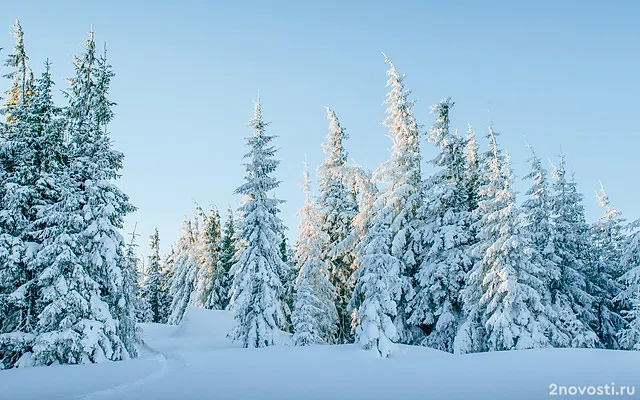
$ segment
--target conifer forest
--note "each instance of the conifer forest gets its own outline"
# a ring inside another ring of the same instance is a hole
[[[326,107],[326,126],[310,128],[325,131],[324,158],[320,165],[307,165],[299,180],[305,203],[298,205],[299,226],[285,226],[281,214],[280,149],[288,146],[270,126],[269,102],[256,98],[253,109],[246,109],[248,125],[236,127],[244,136],[246,155],[234,162],[245,170],[244,179],[228,197],[242,199],[239,208],[195,205],[180,227],[180,237],[166,253],[161,252],[162,231],[145,238],[124,229],[124,219],[138,208],[119,186],[125,156],[111,140],[111,123],[119,117],[110,90],[118,70],[91,31],[73,61],[74,75],[63,79],[47,60],[30,60],[28,37],[17,20],[13,28],[13,46],[0,50],[5,88],[1,98],[0,139],[0,369],[67,364],[87,364],[136,359],[146,344],[141,327],[149,324],[180,325],[190,309],[219,310],[231,314],[233,323],[225,335],[243,349],[277,346],[286,334],[292,347],[352,344],[385,359],[394,357],[399,346],[424,347],[455,355],[513,350],[572,348],[640,351],[640,219],[620,212],[602,185],[597,196],[602,216],[590,222],[585,214],[585,201],[570,166],[573,154],[540,154],[522,139],[529,152],[528,170],[515,172],[510,154],[501,145],[500,121],[461,132],[454,128],[467,122],[449,119],[456,100],[448,97],[431,106],[431,121],[417,121],[410,82],[421,77],[407,76],[386,55],[381,57],[380,86],[386,84],[385,115],[379,115],[390,139],[388,159],[380,165],[360,166],[349,160],[349,129],[339,120],[340,110]],[[424,148],[435,151],[435,158],[426,159]],[[517,184],[527,185],[526,193],[514,190]]]

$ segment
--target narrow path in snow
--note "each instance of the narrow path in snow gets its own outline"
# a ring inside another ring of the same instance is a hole
[[[76,397],[76,400],[101,400],[115,398],[120,398],[127,391],[150,384],[158,380],[174,371],[184,367],[185,365],[184,357],[178,350],[179,347],[169,345],[173,341],[164,338],[159,342],[153,341],[154,347],[147,343],[143,344],[141,350],[154,355],[148,358],[157,361],[160,366],[156,371],[135,381],[114,386],[110,388],[98,390],[93,392]]]

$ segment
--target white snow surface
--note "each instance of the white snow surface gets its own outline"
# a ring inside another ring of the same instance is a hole
[[[180,325],[141,324],[146,342],[139,359],[96,364],[23,368],[0,371],[0,399],[14,400],[31,399],[239,399],[338,399],[361,400],[386,399],[548,399],[551,384],[568,386],[633,385],[640,391],[640,352],[581,349],[546,349],[454,355],[423,347],[396,346],[393,354],[387,359],[379,358],[375,352],[363,350],[355,345],[292,347],[288,333],[281,333],[280,345],[261,349],[244,349],[230,342],[226,335],[234,323],[230,312],[188,308]]]

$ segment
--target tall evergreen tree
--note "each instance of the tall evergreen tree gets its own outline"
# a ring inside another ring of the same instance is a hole
[[[134,269],[136,280],[136,284],[137,288],[136,293],[136,318],[137,322],[148,323],[153,321],[153,315],[150,304],[147,300],[146,283],[148,275],[144,269],[144,265],[142,265],[137,253],[137,249],[138,245],[136,241],[139,234],[136,233],[137,223],[136,226],[131,234],[131,239],[127,244],[125,252],[125,259],[129,266]]]
[[[463,320],[463,306],[460,300],[460,292],[464,286],[466,273],[470,270],[472,263],[469,253],[469,247],[473,238],[470,236],[471,214],[468,199],[470,190],[467,186],[467,161],[464,154],[465,140],[457,135],[453,135],[449,129],[449,112],[454,103],[449,98],[432,107],[431,111],[439,116],[430,131],[429,139],[439,148],[440,152],[432,162],[437,171],[434,175],[425,181],[424,188],[425,198],[420,214],[425,223],[421,230],[424,243],[424,254],[416,276],[416,294],[410,303],[410,324],[422,326],[429,333],[424,340],[423,345],[450,352],[454,351],[453,343],[459,326]]]
[[[598,318],[593,312],[593,298],[587,291],[587,284],[585,274],[589,264],[590,244],[589,229],[584,216],[584,209],[582,205],[582,195],[578,192],[576,183],[567,179],[564,155],[561,155],[559,165],[554,168],[553,173],[554,180],[551,193],[552,237],[555,253],[559,258],[561,278],[557,285],[551,287],[553,301],[559,317],[562,322],[562,329],[570,335],[571,347],[594,347],[598,342],[598,338],[590,326]],[[574,312],[569,312],[569,308]]]
[[[233,209],[229,208],[227,212],[227,218],[224,225],[221,242],[221,253],[220,257],[221,267],[221,303],[222,309],[227,309],[229,304],[232,279],[230,272],[232,266],[234,262],[233,259],[235,254],[236,238]]]
[[[146,278],[144,284],[144,298],[149,305],[152,317],[150,322],[155,322],[157,323],[162,321],[162,284],[163,278],[161,270],[160,245],[160,239],[158,229],[156,228],[150,238],[150,248],[151,252],[148,258],[148,265],[146,273]]]
[[[118,230],[122,228],[124,215],[135,210],[124,193],[112,183],[122,166],[123,154],[112,149],[107,127],[113,115],[108,97],[109,82],[114,75],[104,56],[99,58],[95,54],[95,44],[92,32],[84,54],[75,59],[76,76],[70,80],[69,105],[67,112],[69,141],[67,167],[54,178],[58,197],[57,202],[43,211],[38,222],[41,228],[39,234],[43,241],[37,257],[43,269],[38,279],[44,286],[41,298],[43,307],[38,319],[40,333],[34,345],[35,364],[96,362],[104,359],[117,360],[137,355],[135,345],[138,339],[131,328],[134,303],[127,300],[129,280],[125,280],[127,264],[123,254],[124,241]]]
[[[383,357],[389,356],[393,350],[393,344],[399,338],[396,326],[393,322],[393,318],[397,316],[397,303],[400,298],[402,287],[402,282],[399,271],[401,263],[398,259],[390,254],[391,240],[391,231],[389,225],[391,218],[382,218],[382,214],[377,214],[372,227],[367,234],[366,247],[362,256],[361,263],[356,283],[349,307],[355,310],[354,330],[355,334],[355,342],[364,348],[373,350]],[[384,214],[388,209],[383,209]]]
[[[123,304],[120,304],[118,309],[121,313],[119,316],[119,332],[122,337],[134,338],[131,344],[132,349],[127,349],[130,356],[137,356],[137,343],[142,341],[141,332],[140,328],[137,326],[139,311],[141,307],[140,300],[138,296],[139,289],[138,258],[135,251],[137,245],[135,242],[137,234],[135,232],[137,225],[131,234],[131,240],[125,247],[122,274],[122,296],[120,300]],[[124,303],[131,305],[130,307],[122,307]]]
[[[351,224],[357,212],[357,204],[347,181],[347,164],[348,154],[344,146],[344,141],[349,137],[340,123],[334,111],[327,107],[327,114],[329,122],[329,132],[323,147],[327,159],[316,169],[319,178],[320,192],[317,201],[322,220],[319,228],[329,236],[329,240],[324,245],[322,258],[330,263],[330,279],[336,290],[336,306],[338,314],[338,322],[335,341],[339,343],[347,343],[352,341],[351,328],[351,320],[347,307],[353,290],[350,279],[354,271],[354,255],[350,248],[339,246],[347,237],[351,229]]]
[[[284,291],[284,295],[283,295],[286,326],[285,331],[292,331],[293,327],[291,319],[294,307],[295,289],[295,283],[298,271],[292,252],[291,246],[289,244],[285,234],[282,231],[279,249],[283,262],[287,265],[288,269],[282,280]]]
[[[550,344],[555,347],[568,347],[572,345],[572,338],[574,333],[566,328],[580,326],[572,310],[567,303],[562,301],[558,302],[557,289],[561,284],[562,275],[560,265],[561,259],[556,254],[552,238],[552,222],[550,188],[546,170],[542,165],[542,161],[536,154],[531,145],[527,145],[531,153],[529,160],[532,169],[523,179],[531,181],[531,186],[526,193],[528,197],[523,203],[524,233],[528,235],[532,244],[531,261],[541,266],[541,273],[539,277],[542,281],[544,286],[550,290],[543,292],[545,303],[551,303],[552,311],[550,315],[550,325],[547,330]]]
[[[283,261],[279,249],[281,233],[285,228],[278,215],[278,205],[284,201],[268,197],[268,192],[279,187],[279,182],[273,175],[280,162],[274,158],[276,150],[270,143],[276,137],[265,133],[266,124],[262,117],[262,107],[259,100],[255,105],[254,116],[250,123],[254,131],[254,135],[246,139],[251,151],[244,156],[247,158],[245,183],[236,189],[236,193],[244,195],[244,203],[239,209],[242,219],[238,235],[239,240],[236,263],[232,266],[233,282],[230,306],[234,313],[235,324],[229,335],[232,339],[241,343],[245,347],[265,347],[275,344],[279,330],[283,328],[285,323],[283,304],[284,289],[282,283],[283,272],[288,271],[288,267]]]
[[[385,102],[389,105],[384,123],[389,129],[389,135],[393,142],[393,148],[389,159],[376,172],[377,178],[382,184],[384,188],[375,204],[376,211],[373,224],[382,236],[386,235],[383,230],[388,228],[390,233],[388,254],[399,262],[399,268],[389,268],[389,273],[398,272],[402,279],[401,297],[398,304],[398,312],[393,316],[399,339],[403,343],[412,342],[413,334],[407,321],[408,316],[406,310],[408,303],[413,296],[413,279],[420,261],[419,256],[421,252],[416,232],[422,224],[417,215],[421,204],[421,161],[418,126],[413,115],[413,102],[408,100],[409,91],[405,89],[404,79],[387,57],[386,62],[389,66],[388,74],[389,78],[387,85],[390,89]],[[387,240],[378,237],[375,251],[380,252]]]
[[[589,270],[589,290],[595,300],[595,307],[597,314],[597,322],[593,327],[598,336],[604,348],[615,349],[619,348],[617,338],[618,332],[624,328],[625,321],[619,313],[620,309],[614,302],[614,298],[619,294],[622,289],[619,279],[623,274],[621,267],[621,262],[624,240],[622,228],[624,223],[621,213],[611,206],[609,197],[602,186],[601,193],[596,194],[599,203],[605,210],[604,214],[592,227],[594,257]]]
[[[622,252],[621,263],[621,269],[624,273],[619,280],[622,286],[620,291],[613,300],[620,305],[621,311],[628,323],[627,327],[618,333],[619,345],[624,349],[631,349],[640,350],[640,305],[640,231],[637,229],[640,224],[640,220],[637,220],[626,226],[629,234],[626,238]]]
[[[636,292],[631,299],[631,307],[629,311],[623,311],[628,322],[628,326],[620,332],[620,344],[625,348],[640,351],[640,292]]]
[[[174,263],[174,258],[175,254],[172,247],[170,251],[165,257],[161,266],[161,273],[162,279],[160,289],[161,289],[160,308],[161,323],[167,323],[168,320],[171,313],[172,300],[173,298],[170,292],[170,287],[174,271],[173,269]]]
[[[478,205],[480,177],[478,147],[475,133],[470,125],[468,125],[467,133],[464,150],[466,177],[466,184],[467,192],[466,196],[468,204],[468,209],[472,211],[476,209]],[[471,237],[475,237],[473,230],[471,233]]]
[[[2,175],[0,215],[0,347],[5,348],[0,353],[5,355],[0,362],[9,368],[16,359],[29,350],[25,341],[16,341],[16,336],[37,331],[37,316],[41,308],[38,298],[41,287],[38,281],[39,267],[35,257],[42,241],[37,232],[36,222],[41,211],[55,202],[56,198],[49,185],[51,178],[61,169],[63,126],[59,109],[53,104],[50,67],[47,61],[43,75],[35,82],[28,101],[25,95],[21,97],[21,103],[12,107],[12,117],[8,119],[0,145],[0,168]]]
[[[12,122],[14,118],[12,117],[14,110],[22,104],[28,102],[28,97],[31,95],[33,79],[33,73],[28,64],[29,58],[25,52],[24,33],[20,21],[16,20],[13,26],[12,33],[16,40],[13,53],[8,56],[4,65],[12,69],[12,71],[3,77],[13,80],[10,89],[6,92],[7,98],[3,112],[8,122]]]
[[[521,226],[515,202],[515,194],[512,189],[513,177],[508,156],[504,156],[499,152],[495,133],[490,126],[489,135],[491,147],[491,156],[485,157],[486,178],[480,187],[481,198],[475,211],[478,218],[478,241],[473,247],[473,251],[479,259],[468,274],[468,284],[463,295],[468,299],[464,304],[471,305],[475,302],[476,306],[467,312],[470,318],[479,318],[479,321],[466,321],[483,327],[486,331],[485,343],[475,344],[467,339],[470,345],[467,349],[459,349],[473,351],[478,349],[499,350],[522,349],[544,347],[549,345],[546,329],[550,324],[551,305],[545,303],[544,284],[540,279],[541,267],[533,263],[529,257],[532,252],[531,244]],[[469,332],[464,326],[463,333]]]
[[[305,168],[303,188],[306,196],[305,203],[298,213],[302,217],[297,241],[295,258],[299,266],[299,273],[296,282],[296,291],[292,319],[294,331],[293,342],[297,345],[306,345],[320,343],[336,343],[335,332],[337,328],[338,314],[335,304],[336,291],[329,277],[331,261],[322,259],[322,250],[330,239],[329,234],[320,229],[323,215],[319,211],[312,198],[310,177],[307,169]]]
[[[172,274],[169,291],[172,300],[168,322],[170,324],[177,324],[181,321],[187,307],[192,304],[191,301],[196,288],[198,275],[198,264],[193,251],[196,241],[196,232],[190,219],[183,222],[183,235],[179,240],[176,246],[176,250],[171,259],[172,267]]]
[[[34,163],[36,154],[31,146],[32,142],[43,139],[42,125],[36,127],[32,126],[40,116],[30,105],[26,93],[26,74],[29,70],[27,64],[28,58],[24,51],[24,34],[17,20],[13,32],[17,40],[13,51],[4,64],[13,69],[6,77],[12,80],[6,105],[2,110],[6,120],[0,145],[0,152],[2,172],[0,186],[0,260],[2,267],[0,271],[0,332],[10,332],[23,329],[32,330],[33,314],[36,310],[24,303],[24,296],[32,297],[33,289],[29,289],[24,295],[13,292],[20,288],[26,289],[25,284],[32,286],[29,282],[33,279],[33,272],[27,266],[26,249],[32,241],[24,234],[31,228],[29,224],[33,219],[33,207],[38,203],[35,184],[41,173],[40,166]],[[53,104],[49,104],[49,114],[55,112]]]
[[[220,257],[221,235],[220,216],[217,210],[213,206],[208,216],[204,216],[205,223],[200,238],[202,248],[200,273],[201,275],[199,282],[203,306],[208,309],[215,309],[219,310],[224,309],[224,303],[226,296],[226,277]]]
[[[357,165],[347,166],[347,172],[346,176],[353,191],[358,210],[352,222],[350,231],[346,238],[336,246],[336,250],[342,252],[356,254],[353,267],[353,272],[347,281],[348,287],[354,287],[362,270],[363,255],[366,253],[367,237],[371,229],[376,213],[376,201],[380,192],[372,177],[372,173]],[[355,308],[358,304],[354,298],[353,293],[347,306],[351,328],[351,334],[353,337],[359,320],[356,317],[356,312]]]

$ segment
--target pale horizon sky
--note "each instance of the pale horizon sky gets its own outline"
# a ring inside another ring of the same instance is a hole
[[[296,214],[305,199],[299,186],[305,157],[313,171],[324,158],[321,145],[328,131],[325,106],[333,108],[350,136],[346,144],[352,161],[373,170],[388,157],[391,143],[381,122],[385,117],[386,67],[381,51],[386,53],[406,79],[418,122],[426,129],[434,122],[428,107],[448,96],[457,103],[452,111],[452,127],[464,132],[469,122],[478,134],[482,148],[486,148],[483,136],[492,119],[501,145],[512,156],[520,202],[528,185],[520,180],[528,171],[526,141],[531,143],[540,157],[555,160],[561,148],[585,198],[584,203],[589,223],[602,214],[594,196],[601,180],[614,206],[630,221],[640,217],[632,171],[640,168],[637,150],[640,146],[637,124],[640,60],[638,50],[640,4],[630,1],[540,1],[536,2],[476,1],[431,2],[427,1],[220,2],[208,1],[113,1],[105,2],[28,0],[4,4],[0,24],[0,57],[3,61],[13,45],[11,26],[16,17],[21,21],[31,66],[38,75],[46,58],[50,59],[57,90],[67,89],[66,78],[73,76],[72,55],[80,53],[91,24],[100,49],[105,41],[115,73],[110,98],[118,104],[110,130],[116,148],[127,155],[119,184],[139,210],[126,218],[125,234],[137,223],[141,256],[148,255],[149,235],[158,226],[163,254],[179,238],[182,219],[193,214],[195,201],[206,208],[214,202],[225,218],[227,206],[238,207],[241,198],[232,193],[244,180],[243,156],[247,151],[243,138],[252,133],[247,124],[259,89],[269,133],[280,136],[275,140],[282,162],[275,176],[283,182],[276,195],[285,200],[281,216],[294,240],[298,221]],[[437,154],[432,144],[422,141],[425,162]]]

